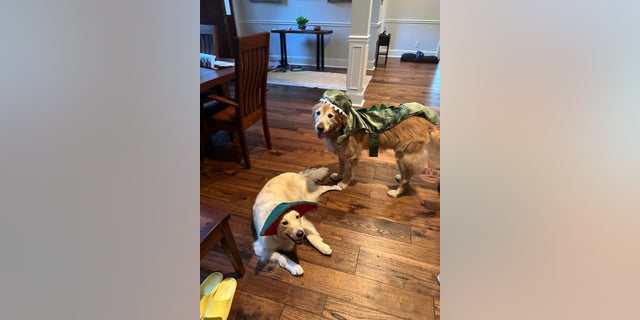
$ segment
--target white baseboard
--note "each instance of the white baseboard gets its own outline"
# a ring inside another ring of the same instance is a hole
[[[413,53],[415,54],[418,50],[390,50],[389,53],[389,57],[399,58],[405,53]],[[431,51],[419,50],[421,51],[422,51],[425,56],[437,56],[437,51]]]

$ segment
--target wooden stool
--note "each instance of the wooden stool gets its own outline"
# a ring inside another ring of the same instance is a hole
[[[388,56],[391,35],[386,33],[381,33],[378,38],[376,46],[375,63],[376,68],[378,64],[378,57],[383,54],[385,55],[385,59],[384,66],[386,67]],[[381,47],[385,47],[382,49],[381,51]]]
[[[200,205],[200,255],[202,260],[215,246],[220,241],[225,253],[239,276],[244,276],[245,269],[241,259],[232,233],[228,221],[230,217],[229,214],[212,208]]]

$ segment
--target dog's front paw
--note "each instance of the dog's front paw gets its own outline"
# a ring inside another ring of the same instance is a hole
[[[294,265],[296,266],[290,266],[287,268],[286,268],[292,275],[296,276],[300,276],[304,274],[303,268],[299,265]]]
[[[332,254],[332,250],[330,246],[324,243],[320,243],[322,244],[319,244],[317,249],[324,255],[330,256]]]
[[[348,183],[342,182],[342,181],[338,183],[337,186],[338,186],[342,189],[340,190],[345,189],[348,187]]]
[[[283,256],[281,256],[277,261],[279,266],[285,269],[291,273],[292,275],[297,276],[302,275],[304,272],[301,266],[293,261],[290,260]]]
[[[344,189],[343,187],[337,184],[338,185],[331,186],[329,190],[338,191],[340,191]]]
[[[387,192],[387,196],[388,195],[394,198],[398,198],[400,194],[399,193],[397,190],[390,190]]]
[[[337,182],[338,181],[342,180],[342,176],[341,176],[337,173],[333,173],[330,175],[330,179]]]

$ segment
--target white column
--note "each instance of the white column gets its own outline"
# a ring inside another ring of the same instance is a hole
[[[364,81],[366,74],[367,57],[369,48],[368,43],[370,36],[369,29],[371,18],[372,6],[373,0],[358,0],[352,2],[352,22],[349,39],[349,48],[346,85],[347,93],[351,99],[354,106],[360,107],[364,105],[364,92],[366,88],[364,86]]]

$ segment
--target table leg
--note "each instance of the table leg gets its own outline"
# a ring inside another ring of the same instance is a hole
[[[282,35],[281,33],[282,39],[284,58],[284,67],[288,66],[287,48],[286,45],[286,35],[284,32]]]
[[[316,69],[319,70],[320,70],[320,45],[321,47],[320,41],[321,35],[319,34],[317,34],[316,41]]]
[[[206,238],[201,242],[200,249],[200,258],[201,260],[214,248],[217,243],[221,241],[224,236],[224,234],[219,232],[212,232],[211,235]]]
[[[324,35],[320,35],[321,39],[321,45],[320,43],[321,49],[321,62],[322,70],[324,70]]]
[[[243,276],[245,272],[245,269],[237,248],[234,238],[229,225],[227,222],[222,224],[222,231],[224,235],[221,240],[221,244],[223,248],[225,253],[239,276]]]
[[[280,33],[280,53],[281,55],[280,66],[284,68],[285,66],[285,47],[284,42],[286,41],[284,38],[285,35],[282,33]]]

